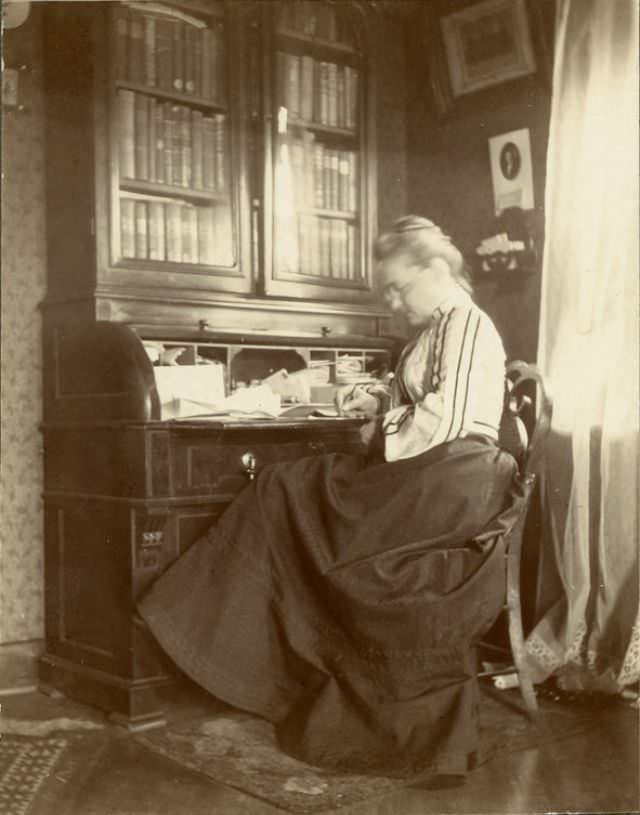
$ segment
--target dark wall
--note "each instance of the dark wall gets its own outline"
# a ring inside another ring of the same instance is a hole
[[[488,145],[488,138],[516,129],[529,128],[531,143],[535,210],[527,215],[538,252],[533,275],[510,281],[480,280],[474,284],[476,301],[492,316],[503,338],[508,357],[534,360],[536,355],[539,305],[540,267],[543,243],[545,168],[550,106],[550,79],[540,57],[540,69],[534,78],[515,80],[458,98],[444,116],[436,107],[430,81],[430,60],[437,45],[432,38],[440,36],[437,27],[430,28],[423,17],[418,25],[415,20],[407,26],[408,79],[407,86],[407,128],[408,204],[411,211],[431,218],[445,229],[468,259],[482,239],[493,234],[494,208]],[[441,71],[437,71],[437,81],[447,81]]]
[[[408,203],[407,166],[407,115],[406,76],[410,67],[407,62],[406,55],[404,21],[402,17],[384,14],[378,21],[375,61],[376,65],[375,82],[376,125],[378,180],[378,221],[380,228],[406,212]]]

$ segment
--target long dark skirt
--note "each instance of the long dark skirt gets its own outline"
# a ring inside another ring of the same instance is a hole
[[[468,545],[472,537],[499,527],[498,515],[507,507],[515,468],[514,459],[481,437],[443,444],[417,457],[391,463],[372,463],[363,457],[340,455],[317,456],[268,467],[237,497],[206,537],[198,541],[159,578],[138,608],[162,647],[189,676],[218,698],[274,722],[281,747],[290,754],[316,765],[366,771],[429,768],[437,772],[464,773],[476,746],[476,688],[473,643],[493,622],[503,602],[504,574],[502,544]]]

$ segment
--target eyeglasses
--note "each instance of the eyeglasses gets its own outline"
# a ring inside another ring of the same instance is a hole
[[[419,269],[410,280],[403,284],[391,283],[385,286],[382,293],[382,297],[387,304],[391,305],[395,302],[397,298],[404,299],[415,285],[417,281]]]

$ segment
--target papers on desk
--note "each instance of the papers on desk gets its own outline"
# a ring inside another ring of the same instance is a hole
[[[231,395],[225,397],[224,365],[176,365],[172,366],[154,366],[154,373],[161,406],[161,419],[235,420],[239,421],[296,418],[335,418],[338,414],[332,404],[310,404],[308,381],[305,371],[289,374],[285,371],[279,371],[264,380],[262,384],[238,389]],[[284,399],[293,400],[294,404],[283,404]]]
[[[183,405],[188,412],[181,416],[172,417],[182,420],[215,421],[229,421],[272,420],[273,421],[304,418],[309,420],[328,418],[336,419],[341,418],[333,405],[313,403],[305,404],[286,405],[276,412],[256,410],[225,409],[210,411],[206,410],[204,404],[199,411],[197,402]]]
[[[224,365],[168,365],[154,367],[153,370],[161,407],[161,419],[180,418],[190,414],[206,412],[218,409],[218,405],[225,400]]]

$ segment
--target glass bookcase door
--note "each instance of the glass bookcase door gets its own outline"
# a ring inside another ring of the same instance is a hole
[[[280,3],[272,31],[272,49],[270,140],[272,156],[272,265],[266,282],[268,293],[338,300],[367,299],[370,293],[368,248],[371,201],[367,187],[370,135],[367,92],[368,68],[364,55],[366,33],[362,21],[347,4],[333,4],[309,0]]]
[[[111,249],[113,265],[155,272],[161,285],[164,272],[215,276],[214,289],[248,291],[250,284],[250,271],[241,264],[241,205],[238,179],[242,178],[243,149],[238,126],[237,96],[229,61],[237,44],[237,34],[223,2],[194,2],[186,4],[127,2],[113,4],[110,47],[112,96],[112,225]]]

